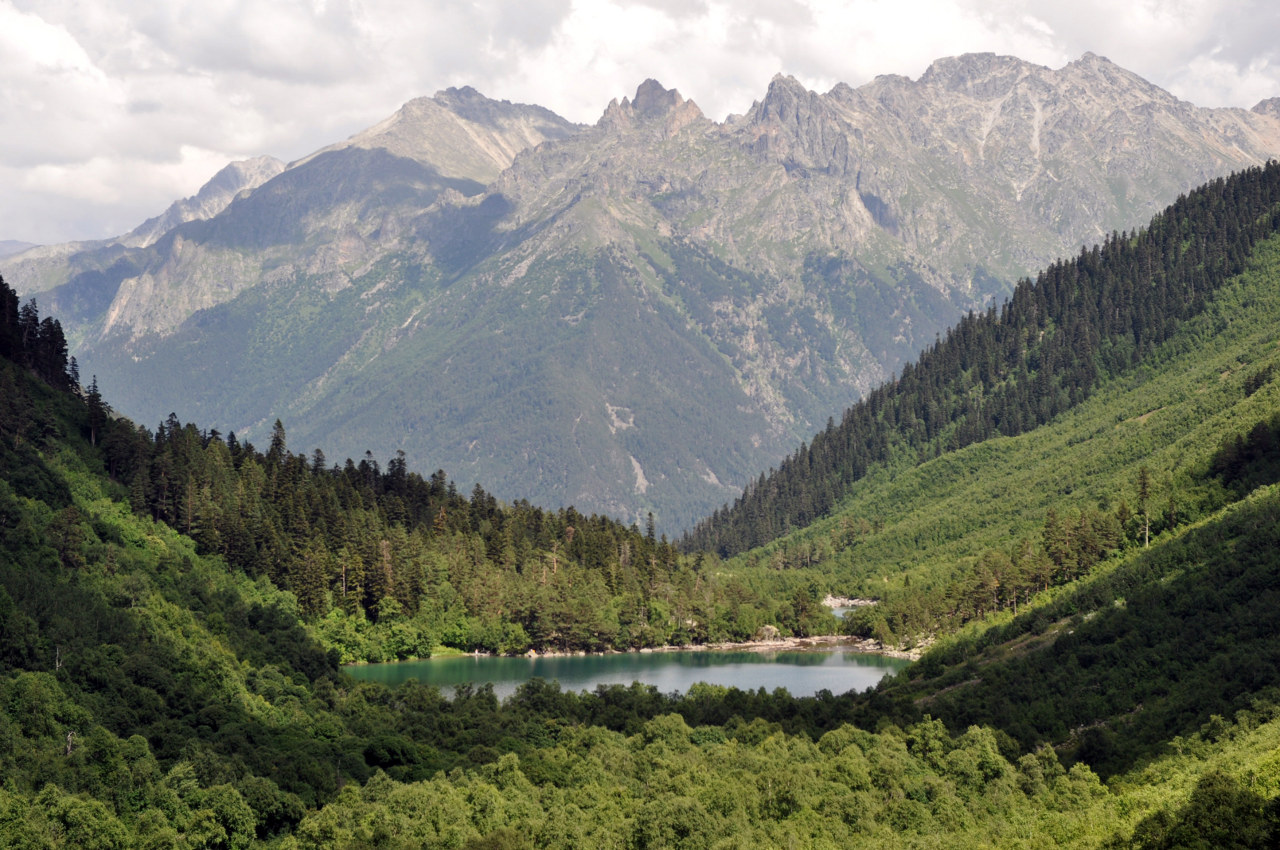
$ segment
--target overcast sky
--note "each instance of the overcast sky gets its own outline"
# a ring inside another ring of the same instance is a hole
[[[825,91],[839,81],[856,86],[886,72],[917,77],[938,57],[983,50],[1009,54],[1056,68],[1092,50],[1200,106],[1247,106],[1280,93],[1280,5],[1273,0],[863,0],[520,0],[0,0],[0,238],[45,243],[119,235],[197,189],[228,161],[267,153],[289,161],[352,134],[393,113],[404,101],[450,86],[472,85],[490,97],[540,104],[576,121],[593,123],[611,99],[629,96],[647,76],[678,89],[716,120],[751,107],[776,72],[789,73],[814,90]]]

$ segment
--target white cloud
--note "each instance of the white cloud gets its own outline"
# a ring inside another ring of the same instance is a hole
[[[1280,92],[1280,8],[1270,0],[1142,0],[1118,5],[1100,0],[531,0],[518,4],[493,0],[166,0],[0,0],[0,174],[8,191],[0,199],[0,237],[44,242],[114,235],[163,210],[169,201],[192,193],[227,160],[265,153],[292,159],[372,125],[409,99],[452,85],[472,85],[489,96],[541,104],[577,121],[594,122],[610,99],[630,94],[648,76],[680,89],[714,119],[747,109],[779,70],[822,92],[841,81],[858,85],[883,72],[917,76],[936,58],[974,50],[1007,53],[1055,67],[1092,50],[1198,104],[1247,106]]]
[[[0,160],[12,167],[70,161],[93,155],[95,133],[112,118],[122,101],[120,88],[96,67],[81,47],[64,28],[0,4],[0,84]]]
[[[1260,56],[1243,68],[1234,61],[1222,59],[1215,53],[1195,57],[1183,68],[1175,72],[1170,80],[1170,86],[1180,97],[1198,104],[1218,102],[1227,105],[1252,105],[1266,98],[1280,96],[1280,89],[1276,83],[1280,76],[1280,70],[1273,59]]]
[[[138,194],[153,198],[166,205],[173,198],[168,195],[173,185],[189,185],[196,181],[201,183],[227,163],[225,157],[220,153],[184,145],[179,148],[177,159],[169,162],[155,162],[133,158],[120,159],[98,156],[70,165],[43,164],[24,171],[16,183],[21,189],[62,196],[74,200],[101,206],[109,206],[118,200],[121,179],[128,182]]]

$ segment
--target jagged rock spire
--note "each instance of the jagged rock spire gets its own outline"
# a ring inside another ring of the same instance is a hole
[[[638,87],[633,101],[624,97],[621,102],[612,100],[596,126],[609,130],[626,130],[639,124],[660,122],[664,135],[669,136],[696,120],[704,117],[700,109],[693,101],[684,99],[676,89],[667,89],[654,79],[648,78]]]

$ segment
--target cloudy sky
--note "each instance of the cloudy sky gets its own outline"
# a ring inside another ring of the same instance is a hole
[[[780,71],[821,92],[842,81],[856,86],[883,72],[917,77],[937,57],[976,51],[1007,53],[1056,68],[1092,50],[1201,106],[1247,106],[1280,93],[1280,4],[1269,0],[849,0],[301,0],[0,0],[0,238],[45,243],[122,234],[197,188],[230,160],[267,153],[290,161],[389,116],[403,101],[453,85],[472,85],[488,96],[543,105],[579,122],[594,122],[610,99],[631,94],[647,76],[677,88],[715,119],[746,110]]]

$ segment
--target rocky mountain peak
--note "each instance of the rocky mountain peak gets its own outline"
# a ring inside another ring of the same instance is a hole
[[[464,120],[492,129],[500,129],[510,122],[511,116],[516,113],[522,114],[529,120],[550,127],[563,127],[567,122],[551,111],[537,105],[513,104],[507,100],[491,99],[469,85],[460,88],[452,87],[436,92],[433,97],[417,99],[429,102]]]
[[[499,103],[488,98],[471,86],[451,87],[438,91],[430,98],[421,98],[416,100],[427,100],[455,114],[483,124],[492,118],[494,111],[493,106]]]
[[[704,117],[699,107],[692,101],[686,101],[676,89],[667,89],[651,77],[640,84],[633,99],[623,98],[621,102],[612,100],[597,124],[598,128],[618,132],[628,130],[639,125],[658,125],[664,137],[669,137],[692,122]]]
[[[785,124],[796,123],[803,116],[812,112],[815,106],[820,103],[820,96],[809,90],[791,75],[776,74],[772,80],[763,100],[755,103],[749,114],[754,123],[764,123],[772,120]]]
[[[460,87],[450,87],[436,92],[433,99],[442,104],[452,103],[465,104],[485,103],[490,100],[472,86],[467,85]]]
[[[1115,73],[1130,73],[1106,57],[1087,51],[1078,59],[1068,63],[1066,67],[1086,68],[1096,72]]]
[[[832,174],[842,174],[848,168],[849,140],[846,132],[839,128],[829,97],[836,101],[853,93],[847,87],[826,97],[810,90],[793,77],[779,74],[774,77],[764,99],[752,105],[747,117],[753,129],[750,147],[756,154],[783,164],[789,173],[800,175],[816,170]]]
[[[244,160],[234,161],[226,166],[217,173],[204,185],[196,197],[216,192],[235,194],[262,184],[284,170],[286,164],[272,156],[260,156]]]
[[[843,82],[839,82],[828,92],[828,96],[841,100],[846,101],[855,96],[855,90],[848,84]]]
[[[441,90],[431,97],[420,97],[407,102],[392,116],[343,142],[323,149],[290,166],[295,167],[323,154],[348,149],[384,150],[396,157],[413,160],[433,168],[442,176],[470,180],[483,184],[490,182],[509,166],[519,152],[549,140],[566,138],[582,128],[543,107],[492,99],[468,86]]]
[[[1011,56],[1004,56],[991,53],[972,53],[940,59],[931,64],[918,81],[921,85],[938,87],[947,91],[962,92],[978,99],[989,99],[1003,96],[1020,79],[1040,67]]]
[[[645,80],[637,89],[632,105],[637,114],[646,118],[660,117],[683,104],[684,100],[676,89],[666,89],[657,81],[651,78]]]
[[[1255,105],[1250,111],[1256,114],[1280,120],[1280,97],[1272,97],[1264,100]]]
[[[1087,51],[1080,59],[1070,62],[1059,71],[1055,72],[1058,76],[1073,80],[1091,90],[1096,97],[1116,99],[1118,105],[1128,105],[1128,99],[1133,98],[1143,101],[1169,106],[1178,102],[1176,97],[1134,73],[1114,63],[1105,57]]]

